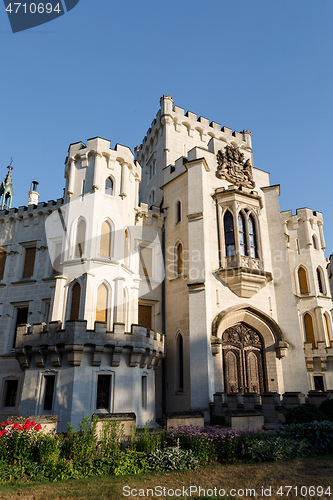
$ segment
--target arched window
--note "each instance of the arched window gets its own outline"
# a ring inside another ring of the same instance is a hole
[[[112,195],[113,195],[113,181],[111,177],[109,177],[106,179],[105,186],[105,194]]]
[[[254,221],[252,215],[250,215],[248,221],[249,238],[250,248],[250,256],[255,259],[258,255],[257,248],[256,236],[255,231],[255,226]]]
[[[308,283],[307,278],[306,270],[301,266],[298,270],[298,276],[300,292],[301,294],[305,294],[309,293]]]
[[[176,204],[176,215],[175,220],[176,218],[176,223],[179,223],[181,220],[181,202],[178,200]]]
[[[313,248],[316,249],[318,248],[316,238],[313,234],[312,238]]]
[[[76,281],[72,288],[71,295],[71,305],[70,316],[70,320],[77,320],[79,319],[80,307],[80,302],[81,288],[80,283]]]
[[[177,247],[176,245],[175,260],[175,267],[176,275],[180,276],[183,272],[183,257],[182,255],[183,251],[182,244],[180,243],[178,243]]]
[[[318,286],[319,292],[320,294],[324,294],[324,290],[322,276],[321,271],[319,267],[318,266],[316,270],[317,276]]]
[[[312,316],[308,313],[305,313],[304,318],[304,322],[306,338],[306,341],[312,343],[312,347],[314,348],[316,347],[313,322]]]
[[[80,219],[77,226],[77,233],[75,251],[75,257],[82,257],[84,253],[85,246],[85,242],[86,224],[84,220]]]
[[[330,326],[329,318],[327,314],[328,313],[324,313],[323,317],[326,341],[327,346],[330,347],[331,342],[330,337]]]
[[[231,256],[235,255],[235,245],[234,228],[233,217],[229,210],[227,211],[224,217],[224,230],[225,238],[226,256]]]
[[[108,309],[107,305],[108,299],[108,291],[107,287],[103,282],[98,288],[97,293],[96,314],[96,321],[98,321],[107,322],[108,318]]]
[[[111,237],[112,229],[110,224],[108,221],[104,221],[101,227],[100,246],[100,255],[106,257],[111,257]]]
[[[177,380],[176,387],[177,385],[177,390],[182,391],[184,388],[184,363],[183,342],[183,338],[180,332],[177,334],[176,343],[176,374]]]
[[[242,213],[239,213],[238,218],[239,241],[240,243],[240,254],[243,256],[247,255],[245,227],[244,218]]]

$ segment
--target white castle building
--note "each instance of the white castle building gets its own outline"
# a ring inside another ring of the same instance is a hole
[[[70,145],[65,164],[65,195],[56,201],[38,202],[37,183],[30,189],[28,207],[10,208],[13,194],[11,168],[0,188],[3,202],[0,214],[0,357],[1,418],[11,415],[58,415],[58,430],[65,430],[68,421],[76,426],[84,415],[135,412],[138,424],[153,423],[165,412],[201,410],[209,421],[209,407],[215,393],[309,392],[333,389],[332,302],[326,265],[322,214],[307,208],[279,213],[279,185],[270,186],[268,173],[254,167],[250,131],[237,133],[174,105],[171,96],[162,96],[159,110],[141,145],[135,148],[135,158],[129,148],[118,145],[111,149],[109,140],[98,138]]]

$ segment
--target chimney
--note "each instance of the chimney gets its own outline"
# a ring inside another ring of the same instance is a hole
[[[38,205],[38,199],[40,195],[37,191],[37,185],[40,184],[36,181],[32,181],[32,190],[30,190],[28,194],[29,194],[28,205]]]

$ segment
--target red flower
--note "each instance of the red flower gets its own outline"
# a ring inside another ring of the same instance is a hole
[[[37,432],[38,431],[42,430],[42,428],[41,424],[37,424],[35,428],[36,428]]]
[[[1,427],[5,427],[6,425],[6,423],[5,422],[1,422],[0,425]]]
[[[6,423],[6,425],[11,425],[12,423],[12,422],[8,420]]]

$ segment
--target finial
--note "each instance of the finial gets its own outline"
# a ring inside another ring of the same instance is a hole
[[[9,166],[7,167],[9,171],[10,172],[14,167],[12,165],[13,161],[13,157],[11,157],[11,161]]]

